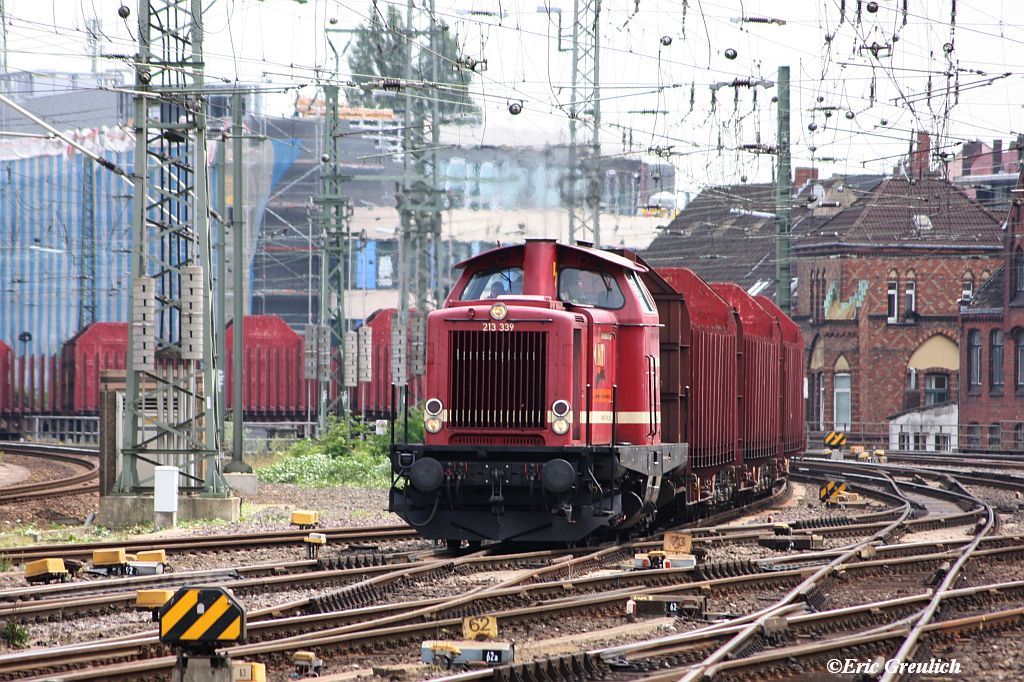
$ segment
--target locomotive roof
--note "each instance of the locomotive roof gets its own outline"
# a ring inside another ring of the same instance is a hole
[[[637,263],[617,254],[607,251],[590,247],[561,244],[557,244],[557,250],[561,253],[567,251],[587,255],[619,267],[639,272],[647,272],[648,268],[644,265]],[[524,249],[522,244],[513,245],[494,248],[457,263],[454,267],[458,269],[463,269],[479,261],[486,261],[503,254],[510,255],[516,250]]]

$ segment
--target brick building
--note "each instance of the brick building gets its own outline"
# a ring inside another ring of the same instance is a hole
[[[1024,204],[1024,169],[1018,175],[1007,220],[1000,266],[972,300],[960,308],[960,332],[963,339],[960,362],[965,369],[960,391],[962,449],[981,448],[997,450],[1024,450]]]
[[[955,186],[927,172],[927,139],[922,139],[912,160],[911,172],[880,180],[853,204],[799,239],[793,248],[798,285],[795,318],[802,325],[808,350],[807,417],[811,430],[839,428],[856,433],[872,434],[874,443],[887,440],[890,422],[955,425],[959,369],[959,301],[972,295],[1002,263],[1001,220]],[[937,442],[934,435],[912,435],[913,427],[890,446],[921,447],[955,448],[956,442],[945,432]]]

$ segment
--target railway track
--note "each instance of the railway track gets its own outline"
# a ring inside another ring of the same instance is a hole
[[[18,456],[59,462],[72,465],[75,471],[55,479],[16,484],[0,488],[0,504],[9,504],[34,499],[49,498],[81,493],[98,491],[99,461],[94,450],[53,445],[48,445],[17,443],[3,443],[0,447],[0,452]]]
[[[995,536],[996,517],[990,505],[968,492],[955,474],[893,465],[870,467],[804,460],[794,463],[793,479],[840,475],[888,505],[862,514],[837,516],[811,530],[846,544],[826,550],[699,566],[698,570],[622,571],[634,551],[654,547],[655,538],[596,549],[501,556],[499,547],[459,556],[441,552],[414,557],[404,564],[353,569],[337,578],[337,588],[327,593],[250,612],[249,643],[231,649],[232,657],[263,661],[283,670],[295,649],[314,649],[334,666],[412,652],[422,639],[456,638],[463,615],[494,613],[513,636],[529,638],[534,624],[556,622],[585,630],[621,624],[624,602],[637,591],[657,595],[699,594],[709,599],[709,615],[718,620],[684,633],[515,667],[522,679],[556,679],[572,672],[579,679],[698,679],[710,674],[730,679],[753,679],[761,670],[781,678],[816,669],[831,652],[876,651],[906,662],[922,643],[980,627],[985,617],[1007,623],[1024,622],[1024,576],[995,583],[977,578],[1019,564],[1024,556],[1024,536]],[[0,678],[128,679],[165,676],[175,660],[150,632],[120,638],[0,656]],[[493,570],[497,565],[516,572],[508,579],[448,596],[423,591],[440,576]],[[720,526],[713,520],[692,532],[696,547],[751,542],[771,525]],[[285,583],[321,573],[305,562],[295,562],[276,576],[210,576],[240,590],[259,590],[266,577]],[[962,528],[963,538],[900,543],[901,537],[950,528]],[[459,679],[505,679],[511,670],[488,669],[452,676]],[[74,593],[56,590],[35,604],[42,612]],[[887,590],[908,592],[904,597],[879,599],[871,595]],[[27,591],[16,597],[19,608],[33,608]],[[983,475],[972,484],[994,486],[995,479]],[[1004,488],[1015,489],[1019,482],[1003,478]]]

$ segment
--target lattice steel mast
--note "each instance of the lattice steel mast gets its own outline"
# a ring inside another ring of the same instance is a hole
[[[425,30],[418,29],[422,12],[409,0],[407,4],[405,39],[406,50],[403,123],[403,180],[398,199],[400,219],[399,250],[399,290],[398,321],[392,331],[392,382],[398,386],[406,386],[408,378],[425,373],[425,336],[426,312],[440,301],[439,273],[435,270],[441,242],[441,213],[443,208],[438,184],[440,127],[439,95],[435,90],[440,70],[441,31],[446,30],[436,20],[433,0],[427,3],[426,12],[429,27]],[[413,79],[433,84],[414,94]],[[420,47],[414,38],[425,35],[430,38],[426,48]],[[414,303],[417,312],[410,320],[409,303]],[[407,329],[412,335],[412,343],[407,345]],[[430,129],[430,146],[425,132]],[[406,363],[407,348],[410,357]]]
[[[569,211],[569,242],[587,241],[600,245],[600,208],[602,184],[600,165],[601,148],[599,135],[601,123],[600,100],[600,63],[599,59],[600,37],[599,27],[601,0],[574,0],[572,87],[569,115],[569,135],[570,139],[566,195]]]
[[[202,0],[139,0],[135,111],[136,146],[133,181],[131,328],[128,358],[122,469],[116,489],[125,493],[149,486],[139,472],[139,463],[177,465],[182,471],[186,488],[199,484],[206,493],[224,494],[227,488],[217,462],[218,442],[211,311],[211,254],[206,155],[206,99],[204,87]]]

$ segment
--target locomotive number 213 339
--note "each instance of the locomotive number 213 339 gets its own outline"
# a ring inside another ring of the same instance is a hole
[[[514,323],[508,322],[495,322],[491,321],[482,323],[482,331],[489,331],[510,332],[514,330]]]

